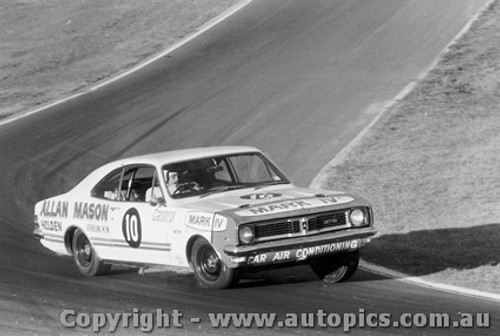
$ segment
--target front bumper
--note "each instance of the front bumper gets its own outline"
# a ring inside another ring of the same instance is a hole
[[[310,258],[347,251],[352,251],[357,250],[369,244],[372,237],[376,234],[376,230],[372,227],[351,229],[322,234],[301,237],[240,246],[230,245],[224,247],[223,251],[230,259],[233,267],[246,267],[261,266],[273,264],[302,261]]]

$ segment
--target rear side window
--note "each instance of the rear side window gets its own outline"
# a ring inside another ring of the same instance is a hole
[[[145,201],[145,196],[148,189],[152,187],[153,181],[153,177],[155,174],[155,168],[151,166],[133,166],[118,169],[110,173],[97,184],[92,191],[92,196],[99,198],[111,200],[141,202]]]
[[[119,169],[109,174],[102,180],[96,185],[92,191],[92,196],[100,198],[112,199],[116,199],[116,192],[118,191],[121,177],[124,169]],[[111,193],[115,193],[115,195],[111,195]]]

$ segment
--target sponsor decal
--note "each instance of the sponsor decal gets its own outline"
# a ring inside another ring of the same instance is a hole
[[[267,259],[267,254],[257,254],[259,255],[251,256],[249,257],[247,261],[248,264],[254,264],[265,263]]]
[[[214,217],[213,227],[213,231],[225,231],[227,227],[227,225],[228,219],[225,217],[218,214],[217,213]]]
[[[254,215],[270,213],[274,213],[305,208],[311,204],[304,201],[289,201],[280,203],[263,206],[256,207],[246,210]]]
[[[191,228],[203,231],[222,231],[226,230],[227,224],[227,218],[221,215],[204,212],[190,212],[187,216],[187,221],[186,225]]]
[[[164,222],[169,223],[173,222],[175,218],[176,212],[175,210],[171,210],[155,209],[152,216],[152,221],[155,222]]]
[[[312,200],[315,201],[319,201],[321,204],[326,205],[337,204],[341,204],[348,203],[354,201],[354,198],[353,198],[349,196],[325,196],[321,197],[318,197]]]
[[[245,195],[240,197],[240,198],[245,199],[258,200],[275,198],[283,195],[276,193],[255,193],[253,194]]]
[[[263,253],[248,257],[247,262],[248,265],[261,264],[283,262],[297,260],[303,260],[311,257],[334,253],[336,252],[350,250],[356,250],[359,246],[358,240],[352,240],[350,241],[338,242],[318,245],[296,249]]]
[[[64,201],[52,201],[48,200],[43,202],[42,208],[40,214],[40,216],[52,217],[58,217],[67,218],[68,216],[68,202]]]
[[[140,217],[138,211],[134,208],[129,208],[124,215],[122,222],[122,229],[123,235],[128,245],[134,248],[138,248],[140,246],[142,237],[142,230]]]
[[[187,227],[188,226],[192,228],[204,231],[210,231],[212,226],[212,222],[213,214],[209,213],[195,212],[190,212],[192,213],[188,213],[187,223]]]
[[[46,231],[62,231],[62,223],[61,221],[53,220],[41,220],[40,223],[41,227]]]
[[[82,202],[75,202],[74,208],[74,212],[73,217],[77,219],[84,219],[91,220],[108,221],[109,205],[98,204]]]
[[[275,252],[273,258],[272,256],[271,262],[282,261],[282,260],[286,260],[290,259],[290,251],[277,251],[279,252]]]
[[[295,200],[287,201],[265,205],[252,207],[241,211],[237,211],[235,215],[244,216],[256,216],[263,215],[280,213],[290,211],[302,209],[307,209],[332,205],[348,203],[354,201],[354,198],[347,196],[324,196],[320,197],[300,200]]]
[[[109,234],[109,227],[104,225],[92,224],[87,224],[86,226],[86,230],[89,232],[100,233]]]
[[[300,259],[304,259],[313,256],[321,255],[326,254],[347,250],[354,249],[358,248],[358,240],[351,240],[353,241],[348,241],[325,244],[317,246],[314,246],[296,250],[295,253],[296,258]]]

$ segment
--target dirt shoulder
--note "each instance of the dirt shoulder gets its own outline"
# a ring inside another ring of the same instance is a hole
[[[328,188],[355,190],[367,196],[373,203],[379,235],[363,255],[367,261],[415,276],[422,276],[431,280],[481,290],[500,293],[500,260],[498,243],[500,237],[500,119],[500,4],[497,0],[440,59],[436,67],[403,99],[390,108],[358,145],[348,153],[343,161],[328,170]]]
[[[204,0],[158,1],[117,0],[105,1],[24,0],[2,0],[0,7],[0,106],[0,118],[31,109],[52,100],[56,100],[110,77],[134,65],[163,50],[238,2],[238,0]]]

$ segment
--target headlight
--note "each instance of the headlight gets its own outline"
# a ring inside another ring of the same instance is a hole
[[[247,244],[254,242],[255,236],[252,226],[242,226],[239,230],[239,238],[240,242]]]
[[[354,209],[356,210],[352,210],[350,214],[350,220],[353,226],[360,226],[365,224],[365,214],[363,210],[359,209]]]

